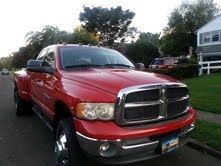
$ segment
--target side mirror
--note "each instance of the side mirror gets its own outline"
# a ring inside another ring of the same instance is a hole
[[[27,68],[26,66],[27,71],[36,72],[42,73],[46,73],[53,74],[54,73],[54,69],[50,68],[52,67],[42,66],[43,61],[39,60],[29,60],[27,63]]]
[[[144,70],[145,69],[145,65],[142,63],[137,63],[136,66],[138,70]]]
[[[42,66],[42,62],[44,61],[38,60],[29,60],[27,63],[27,69],[28,71],[34,69],[34,68],[38,68]]]

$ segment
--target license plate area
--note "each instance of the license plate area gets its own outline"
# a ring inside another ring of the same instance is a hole
[[[179,144],[179,139],[176,135],[176,137],[172,137],[164,140],[162,141],[161,142],[161,153],[163,154],[173,151],[178,148]]]

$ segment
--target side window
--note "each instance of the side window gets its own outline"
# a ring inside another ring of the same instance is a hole
[[[204,43],[207,43],[211,42],[211,34],[209,33],[205,33],[204,36]]]
[[[216,32],[212,34],[212,42],[219,42],[220,40],[220,33],[218,32]]]
[[[54,68],[54,53],[53,49],[49,49],[44,59],[43,66],[51,67]]]
[[[49,49],[45,49],[43,50],[39,53],[39,54],[37,58],[37,60],[43,60],[45,55],[46,55],[46,54],[48,50]]]

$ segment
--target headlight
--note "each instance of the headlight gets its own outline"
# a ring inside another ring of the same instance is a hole
[[[86,119],[91,120],[97,120],[95,119],[102,120],[110,120],[114,119],[114,104],[112,103],[80,103],[77,105],[76,112],[77,117]]]

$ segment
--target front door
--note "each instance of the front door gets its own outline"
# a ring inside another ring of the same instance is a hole
[[[54,113],[53,111],[54,109],[54,86],[56,79],[57,78],[53,75],[55,74],[43,73],[39,73],[39,79],[41,80],[42,84],[42,85],[40,88],[40,95],[41,95],[39,99],[40,99],[41,106],[45,112],[49,117],[53,117]],[[43,61],[42,66],[45,67],[49,68],[53,70],[54,70],[55,63],[54,59],[54,50],[51,48],[50,48],[47,53]]]
[[[40,77],[39,78],[40,74],[39,72],[30,72],[29,76],[30,74],[31,86],[31,92],[33,100],[39,105],[41,105],[40,101],[41,95],[41,91],[43,84],[43,83]],[[39,55],[38,54],[37,60],[41,60],[43,61],[45,56],[47,53],[48,49],[44,49],[44,51],[43,49]]]

